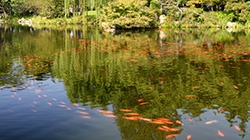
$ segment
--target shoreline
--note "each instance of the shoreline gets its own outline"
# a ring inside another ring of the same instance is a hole
[[[35,27],[40,25],[43,26],[62,26],[60,25],[66,26],[70,25],[83,26],[91,26],[91,25],[103,28],[103,27],[94,21],[88,21],[86,23],[86,18],[82,17],[78,17],[66,18],[44,19],[39,20],[35,18],[32,19],[32,22],[26,23],[25,21],[21,23],[18,23],[18,20],[20,20],[20,18],[15,18],[4,20],[6,19],[0,19],[0,24],[23,25],[22,26],[26,25]],[[159,26],[155,27],[142,27],[122,28],[114,29],[117,30],[143,30],[162,29],[230,29],[234,30],[245,29],[250,29],[250,26],[246,26],[241,24],[236,23],[236,25],[230,27],[226,26],[216,25],[205,25],[183,24],[178,24],[178,25],[174,22],[166,22],[168,23],[159,24]]]

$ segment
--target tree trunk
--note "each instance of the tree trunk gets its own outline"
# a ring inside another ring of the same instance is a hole
[[[3,11],[4,13],[4,17],[7,18],[8,16],[8,14],[6,12],[4,7],[0,7]]]

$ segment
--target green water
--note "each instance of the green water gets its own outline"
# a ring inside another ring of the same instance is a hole
[[[235,32],[214,29],[204,30],[199,29],[191,30],[177,30],[119,31],[114,34],[106,33],[94,27],[68,27],[48,28],[14,27],[1,25],[0,42],[0,86],[0,100],[2,104],[0,108],[0,140],[25,139],[86,139],[91,140],[98,139],[161,140],[172,134],[176,134],[171,139],[185,140],[189,134],[193,140],[225,139],[229,140],[242,139],[249,139],[249,114],[250,68],[249,61],[250,31],[246,30]],[[119,109],[129,109],[134,113],[138,113],[140,117],[131,117]],[[156,124],[159,118],[167,118],[174,124]],[[165,126],[172,128],[176,128],[179,130],[166,132],[158,129]],[[104,114],[97,110],[108,110],[114,113]],[[218,135],[218,130],[223,133],[224,137]],[[176,120],[181,121],[184,125],[178,124]],[[205,124],[211,120],[212,124]],[[106,115],[116,115],[111,117]]]

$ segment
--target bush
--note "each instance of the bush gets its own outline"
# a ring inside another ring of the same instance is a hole
[[[99,24],[103,22],[108,23],[110,27],[113,26],[124,28],[134,28],[134,27],[138,28],[142,28],[155,27],[156,25],[156,15],[155,11],[145,6],[147,2],[145,1],[131,0],[127,0],[125,1],[121,1],[113,2],[109,3],[107,7],[104,7],[101,11],[101,15],[99,20]]]

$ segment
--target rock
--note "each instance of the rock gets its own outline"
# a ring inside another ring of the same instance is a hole
[[[164,23],[164,22],[166,18],[166,16],[164,15],[160,15],[159,20],[160,20],[160,24]]]
[[[234,28],[232,27],[236,25],[236,23],[234,22],[228,22],[227,25],[228,28]]]
[[[32,25],[33,20],[31,19],[29,19],[25,21],[25,19],[23,18],[21,19],[20,20],[19,18],[18,23],[23,25],[26,24],[30,26]]]
[[[24,23],[25,19],[24,21],[24,18],[20,19],[18,21],[19,24]]]
[[[109,32],[115,32],[116,28],[116,26],[114,25],[109,26],[109,24],[104,22],[103,21],[102,26],[104,30],[104,31]]]
[[[104,30],[108,28],[108,23],[104,22],[103,21],[102,26],[104,29]]]

